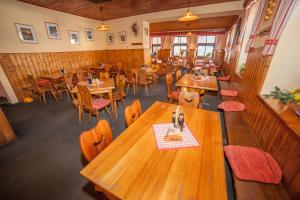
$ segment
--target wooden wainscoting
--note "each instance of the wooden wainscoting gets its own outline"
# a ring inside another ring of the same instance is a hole
[[[32,53],[4,53],[0,54],[0,62],[7,76],[16,95],[20,101],[31,93],[21,88],[26,84],[27,75],[32,75],[35,77],[41,76],[47,74],[53,74],[58,73],[62,67],[68,71],[74,71],[92,66],[98,66],[101,62],[113,64],[118,62],[122,62],[125,70],[137,67],[144,63],[144,49],[132,49],[128,50],[107,50],[87,51],[65,52]]]
[[[254,49],[249,52],[244,73],[242,78],[238,77],[234,72],[235,66],[230,64],[236,63],[236,59],[237,55],[232,55],[229,64],[225,65],[225,69],[226,73],[232,72],[232,83],[239,92],[240,97],[246,106],[246,111],[250,125],[255,129],[256,134],[265,150],[271,153],[278,162],[283,172],[283,182],[291,199],[300,199],[300,137],[295,133],[266,106],[258,96],[263,84],[271,61],[271,57],[262,57],[262,48]]]

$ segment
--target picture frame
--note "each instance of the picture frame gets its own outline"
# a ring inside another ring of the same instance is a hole
[[[107,33],[107,42],[109,45],[113,45],[114,43],[114,33]]]
[[[59,29],[58,24],[49,22],[45,22],[45,24],[49,40],[50,39],[61,39],[60,33]]]
[[[122,44],[126,44],[127,42],[127,38],[126,33],[127,32],[123,31],[118,33],[119,37],[119,43]]]
[[[93,41],[94,39],[93,30],[88,28],[85,28],[85,32],[86,40],[89,41]]]
[[[15,23],[15,25],[19,38],[22,43],[29,43],[33,44],[38,43],[34,28],[32,25],[23,24],[17,23]]]
[[[70,43],[74,45],[79,45],[80,44],[79,33],[78,31],[69,31]]]

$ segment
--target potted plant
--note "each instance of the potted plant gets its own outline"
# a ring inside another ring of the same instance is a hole
[[[240,75],[243,75],[245,68],[245,63],[241,63],[243,64],[240,64],[239,69]]]
[[[266,98],[271,97],[275,99],[277,99],[282,103],[286,105],[289,104],[288,106],[293,110],[295,111],[298,116],[300,116],[300,88],[293,90],[287,91],[289,90],[281,90],[279,87],[275,86],[275,90],[270,92],[270,93],[263,96],[268,97]]]

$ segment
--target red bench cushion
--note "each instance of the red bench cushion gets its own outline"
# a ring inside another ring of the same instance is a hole
[[[252,181],[256,181],[266,183],[270,183],[277,184],[281,182],[282,172],[278,164],[270,154],[259,149],[251,147],[246,147],[229,145],[224,147],[225,154],[235,175],[238,179]]]
[[[221,77],[216,78],[220,81],[229,81],[231,77],[229,74],[228,76],[224,77],[225,76]]]
[[[223,96],[229,96],[233,97],[238,96],[238,92],[235,90],[220,90],[220,94]]]
[[[97,99],[93,99],[92,102],[92,106],[97,109],[98,109],[98,110],[103,108],[109,105],[110,104],[110,100],[101,98]]]
[[[225,101],[221,103],[218,106],[218,108],[223,110],[227,112],[238,112],[243,111],[245,110],[245,106],[244,104],[237,101]]]

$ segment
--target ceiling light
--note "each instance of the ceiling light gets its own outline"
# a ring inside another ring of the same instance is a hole
[[[178,21],[183,21],[183,22],[187,21],[191,21],[194,20],[199,19],[199,16],[195,15],[193,15],[193,14],[189,9],[188,7],[188,10],[185,12],[183,17],[178,18]]]
[[[97,27],[96,30],[101,31],[108,31],[109,29],[110,28],[106,25],[102,23],[102,24]]]

